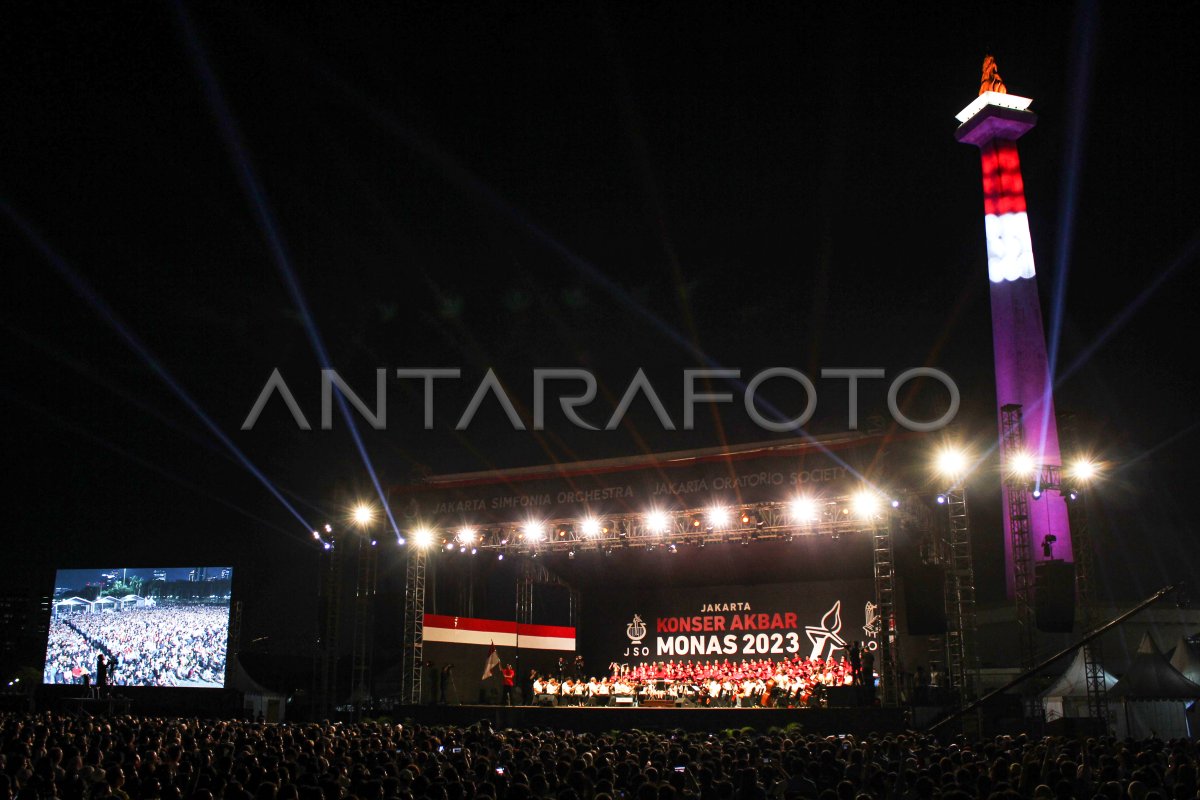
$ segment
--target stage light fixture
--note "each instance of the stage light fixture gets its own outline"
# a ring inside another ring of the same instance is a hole
[[[313,531],[312,534],[314,539],[319,540],[320,540],[321,537],[319,532],[317,531]]]
[[[473,547],[471,549],[471,553],[473,556],[477,554],[478,551],[477,548]]]
[[[576,553],[576,551],[572,549],[568,551],[568,559],[572,559],[571,560],[575,559]]]
[[[818,507],[816,501],[809,497],[801,496],[792,499],[789,503],[789,514],[793,522],[804,523],[817,521],[818,515]]]
[[[894,509],[898,509],[900,506],[900,501],[897,499],[893,499],[891,502],[891,507]]]
[[[743,510],[743,511],[740,517],[740,521],[743,526],[748,526],[752,520],[752,516],[750,510]]]
[[[586,518],[581,524],[581,529],[584,535],[588,537],[595,537],[600,535],[602,531],[601,523],[596,518]]]
[[[374,509],[369,505],[360,503],[354,508],[353,515],[353,521],[361,526],[365,526],[371,523],[374,518]]]
[[[944,505],[947,501],[946,495],[942,494],[938,494],[936,500],[939,505]]]
[[[1078,500],[1079,495],[1076,490],[1070,490],[1068,494],[1069,500],[1074,501]]]
[[[523,529],[524,538],[528,541],[535,542],[541,541],[545,535],[544,525],[536,521],[531,521],[526,523]]]
[[[1078,459],[1072,463],[1067,472],[1069,477],[1078,482],[1085,483],[1091,480],[1097,475],[1099,468],[1095,462],[1085,459]]]
[[[1008,461],[1008,470],[1012,476],[1025,479],[1032,478],[1037,470],[1037,464],[1031,455],[1025,452],[1018,452],[1011,457]]]
[[[703,524],[703,520],[701,514],[693,514],[690,519],[691,519],[691,527],[695,530],[699,530]]]
[[[567,525],[560,526],[558,530],[558,536],[563,539],[573,532],[573,527],[569,524],[565,524]]]
[[[332,533],[332,526],[329,524],[324,524],[324,529],[326,533]]]
[[[372,547],[377,546],[377,540],[373,539],[370,542],[370,543]]]
[[[323,543],[323,548],[328,551],[332,549],[332,544],[328,542]]]
[[[1043,493],[1042,489],[1040,488],[1034,488],[1031,493],[1033,499],[1036,500],[1040,499]]]
[[[859,518],[867,519],[873,517],[879,512],[880,500],[879,496],[873,492],[867,489],[862,489],[853,496],[852,501],[853,510]]]
[[[447,542],[445,545],[445,549],[448,551],[452,551],[454,548],[454,543],[452,542]]]
[[[676,543],[671,543],[668,548],[669,552],[673,554],[678,552]]]
[[[651,533],[660,534],[667,532],[670,527],[670,517],[665,513],[657,510],[649,512],[646,516],[646,527]]]
[[[475,531],[468,527],[464,527],[459,530],[456,538],[461,545],[469,545],[475,542],[477,537]]]
[[[708,527],[706,528],[710,531],[727,527],[729,523],[731,515],[729,509],[724,507],[712,507],[707,510]]]
[[[412,537],[415,545],[423,549],[430,547],[433,543],[434,537],[432,530],[425,528],[418,528],[413,532]]]
[[[504,553],[498,553],[497,556],[497,560],[499,561],[503,561],[505,557]]]
[[[956,479],[965,474],[969,465],[969,458],[964,451],[956,447],[947,446],[937,452],[935,459],[935,468],[938,474],[947,478]]]

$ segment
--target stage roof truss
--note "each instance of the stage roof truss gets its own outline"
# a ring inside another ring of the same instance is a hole
[[[813,512],[807,519],[797,519],[792,503],[776,502],[726,508],[727,522],[714,524],[709,508],[691,508],[662,511],[656,527],[647,514],[612,515],[596,519],[600,530],[586,533],[584,521],[578,518],[546,520],[537,520],[539,535],[529,536],[521,524],[497,525],[474,529],[474,540],[465,547],[513,554],[614,549],[625,547],[648,548],[744,541],[788,540],[797,537],[823,536],[835,539],[843,535],[866,534],[888,524],[895,517],[921,528],[929,524],[923,504],[879,497],[876,509],[864,514],[860,495],[820,500],[807,508]],[[446,530],[439,541],[446,550],[464,548],[453,530]]]

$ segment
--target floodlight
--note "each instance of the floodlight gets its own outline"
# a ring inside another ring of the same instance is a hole
[[[955,447],[945,447],[937,453],[935,460],[935,469],[941,476],[949,478],[957,478],[966,473],[969,463],[969,459],[964,451]]]
[[[878,513],[880,505],[880,498],[874,492],[864,489],[856,493],[852,499],[852,506],[855,514],[864,519],[870,518]]]
[[[818,506],[815,500],[809,497],[801,496],[792,499],[789,504],[789,513],[793,522],[812,522],[817,520],[818,516]]]
[[[419,548],[424,549],[428,548],[433,544],[434,536],[433,531],[428,528],[421,527],[412,532],[413,543]]]
[[[709,508],[706,513],[708,521],[708,530],[719,529],[728,526],[731,518],[730,512],[728,508],[715,506]]]
[[[1023,452],[1018,452],[1011,457],[1008,461],[1008,469],[1013,476],[1020,478],[1032,478],[1037,470],[1037,464],[1030,454]]]
[[[1099,471],[1098,465],[1094,462],[1087,459],[1079,459],[1072,463],[1068,471],[1069,477],[1078,482],[1085,483],[1096,477]]]
[[[657,510],[649,512],[646,516],[646,527],[651,533],[660,534],[667,532],[670,527],[670,519],[666,513]]]

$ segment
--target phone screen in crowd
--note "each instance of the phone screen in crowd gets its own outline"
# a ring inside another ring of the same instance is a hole
[[[502,767],[497,767],[496,766],[495,771],[497,775],[504,775],[505,773],[505,767],[501,766]]]
[[[455,747],[451,749],[452,754],[460,754],[462,751],[462,747]]]
[[[674,771],[678,773],[682,773],[686,770],[685,766],[681,765],[679,765],[674,767]]]

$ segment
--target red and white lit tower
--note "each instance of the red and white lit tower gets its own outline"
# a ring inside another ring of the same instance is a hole
[[[1073,557],[1066,502],[1060,491],[1041,491],[1041,483],[1056,483],[1061,459],[1049,369],[1022,178],[1016,140],[1036,125],[1036,115],[1028,110],[1031,99],[1008,94],[991,56],[985,57],[980,95],[958,114],[957,141],[978,146],[982,159],[984,205],[1002,468],[1009,478],[1004,481],[1006,572],[1010,594],[1032,596],[1031,564],[1053,558],[1071,562]],[[1014,553],[1014,548],[1027,547],[1028,553]],[[1014,526],[1028,527],[1014,535]],[[1020,487],[1027,479],[1032,491]],[[1016,472],[1021,481],[1010,480]]]

